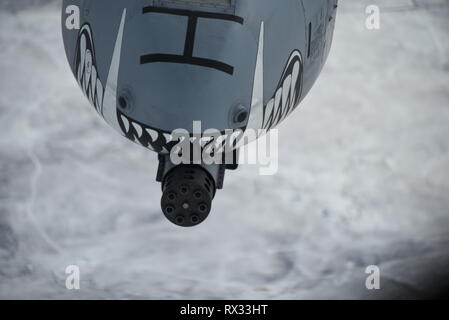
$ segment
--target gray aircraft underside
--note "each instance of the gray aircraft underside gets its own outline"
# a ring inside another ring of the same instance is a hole
[[[216,188],[221,189],[225,166],[173,166],[168,155],[176,143],[170,135],[173,130],[181,128],[192,132],[193,121],[201,121],[202,130],[213,128],[222,132],[228,129],[273,129],[296,108],[312,87],[324,65],[331,47],[338,0],[73,0],[63,0],[62,29],[66,53],[72,70],[85,95],[107,123],[129,139],[159,153],[161,164],[157,179],[163,183],[162,207],[165,215],[174,223],[184,226],[197,225],[208,216]],[[185,174],[176,171],[181,169],[191,171],[192,181],[185,181]],[[211,187],[198,187],[198,183],[204,185],[204,178]],[[198,212],[197,204],[208,207]],[[188,191],[178,190],[179,186],[187,187]],[[168,185],[171,176],[176,182]],[[201,193],[196,202],[191,200]]]

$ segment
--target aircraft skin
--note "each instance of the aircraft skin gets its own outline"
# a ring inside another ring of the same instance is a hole
[[[217,189],[222,189],[225,169],[237,169],[238,163],[206,164],[204,159],[176,166],[170,155],[179,142],[171,133],[182,128],[187,131],[188,143],[196,143],[193,121],[200,121],[203,132],[212,128],[222,135],[229,129],[250,132],[254,129],[271,130],[291,114],[310,90],[321,71],[328,56],[332,41],[338,0],[89,0],[64,0],[62,11],[62,32],[66,54],[72,70],[82,90],[96,110],[108,124],[130,140],[159,153],[159,166],[157,178],[162,184],[161,210],[171,222],[184,227],[196,226],[207,218]],[[225,153],[237,159],[237,150]],[[259,135],[248,135],[254,139]]]
[[[163,134],[183,127],[191,132],[193,120],[201,120],[203,129],[212,128],[220,130],[248,127],[270,129],[285,119],[308,93],[318,76],[329,53],[335,21],[337,0],[180,0],[176,1],[160,0],[63,0],[62,29],[66,53],[74,74],[91,103],[110,125],[132,140],[159,152],[171,149]],[[80,10],[80,30],[66,28],[67,6],[76,5]],[[232,123],[232,112],[238,107],[246,109],[250,116],[241,123]]]

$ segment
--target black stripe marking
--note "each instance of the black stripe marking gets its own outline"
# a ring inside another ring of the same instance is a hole
[[[169,8],[152,6],[148,6],[143,8],[143,14],[152,13],[157,13],[177,15],[184,16],[192,16],[200,18],[215,19],[231,21],[244,25],[244,19],[238,16],[229,14],[217,13],[199,11],[180,9]]]
[[[196,32],[197,22],[197,18],[193,17],[194,16],[189,16],[187,32],[186,37],[184,53],[185,56],[192,57],[193,55],[194,44]]]
[[[230,65],[215,60],[188,56],[177,55],[163,54],[150,54],[141,56],[141,64],[155,63],[158,62],[188,64],[200,66],[215,69],[224,72],[228,74],[233,75],[234,71],[234,67]]]

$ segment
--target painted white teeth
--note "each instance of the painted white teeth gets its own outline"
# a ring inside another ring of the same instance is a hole
[[[127,118],[122,115],[121,118],[126,130],[126,133],[128,133],[130,128],[130,124]]]
[[[287,65],[290,72],[291,73],[283,75],[282,81],[282,86],[278,88],[275,94],[267,104],[263,111],[262,124],[262,128],[269,129],[277,125],[282,121],[293,111],[296,106],[296,103],[300,97],[301,82],[302,59],[301,54],[297,51],[295,51],[290,58]]]
[[[292,92],[294,92],[296,87],[297,82],[299,77],[300,66],[300,62],[298,61],[297,61],[294,66],[292,73],[292,79],[291,88]]]
[[[165,133],[163,134],[166,140],[166,143],[168,143],[172,141],[173,139],[172,135]]]
[[[100,113],[102,112],[101,107],[102,109],[103,101],[103,87],[100,80],[98,78],[97,80],[96,88],[97,92],[97,108]]]
[[[84,25],[79,34],[79,49],[77,53],[76,78],[83,92],[89,101],[100,114],[102,109],[104,92],[103,87],[99,78],[97,68],[94,62],[95,51],[93,51],[93,45],[91,32],[88,25]]]
[[[141,138],[143,133],[143,131],[142,127],[138,124],[133,122],[132,124],[135,129],[137,133],[139,138]]]
[[[290,75],[288,75],[283,84],[282,95],[282,112],[286,112],[289,111],[285,108],[289,107],[287,108],[291,107],[286,105],[288,101],[290,105],[290,100],[289,102],[288,98],[291,97],[291,86],[292,76]]]
[[[274,99],[271,99],[268,103],[266,108],[266,112],[265,114],[267,118],[263,120],[267,121],[271,121],[270,116],[272,115],[274,106]],[[266,122],[264,125],[265,128],[266,124]]]
[[[292,81],[292,76],[288,75],[284,81],[283,86],[278,89],[274,97],[268,103],[265,110],[265,122],[263,126],[265,128],[269,128],[283,120],[294,107],[294,88],[292,88],[292,82],[296,84],[296,81]]]
[[[152,142],[155,142],[158,138],[158,133],[154,130],[148,128],[147,130],[146,128],[146,130],[150,136],[152,140]]]

